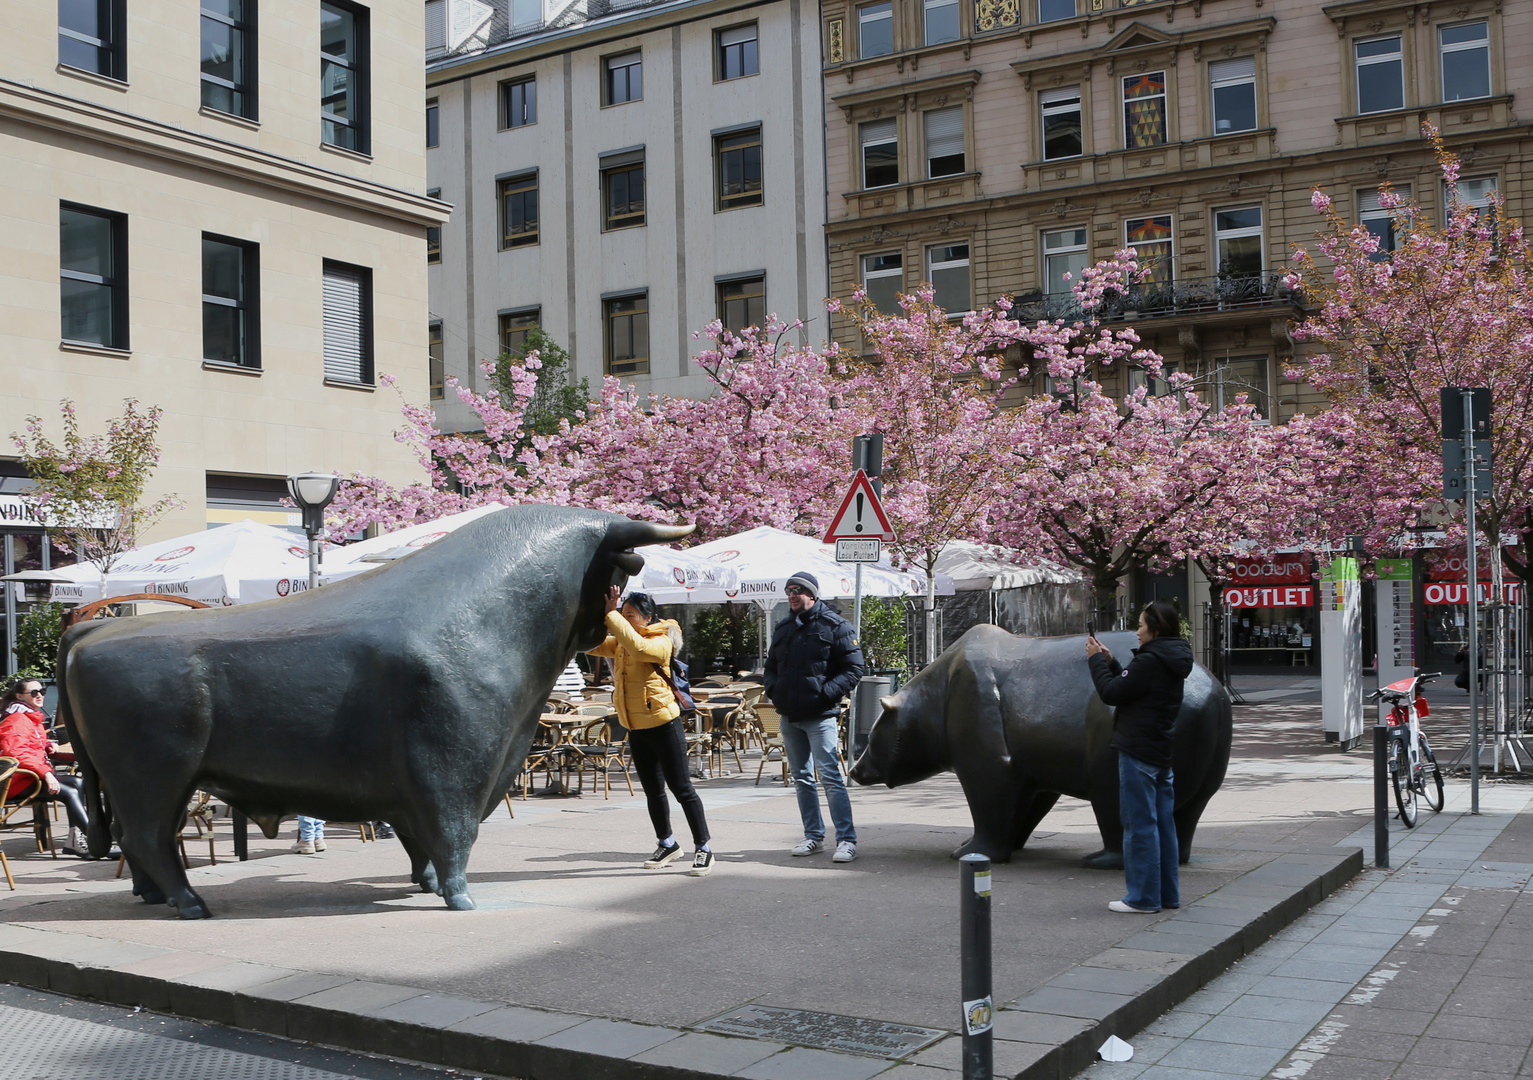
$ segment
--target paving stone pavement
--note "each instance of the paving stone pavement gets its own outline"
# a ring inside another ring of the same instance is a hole
[[[1196,994],[1136,1033],[1120,1033],[1136,1050],[1130,1062],[1095,1064],[1078,1075],[1081,1080],[1209,1080],[1238,1077],[1296,1080],[1518,1080],[1532,1077],[1533,972],[1527,966],[1533,947],[1533,786],[1489,783],[1482,788],[1480,817],[1468,815],[1468,785],[1454,784],[1443,814],[1425,815],[1413,831],[1392,830],[1391,870],[1369,869]],[[1372,854],[1371,825],[1348,839]]]

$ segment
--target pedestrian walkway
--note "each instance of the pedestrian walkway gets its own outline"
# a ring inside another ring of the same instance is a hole
[[[1526,1019],[1533,1011],[1533,895],[1527,888],[1533,873],[1533,787],[1496,783],[1482,788],[1480,817],[1468,814],[1469,789],[1456,784],[1443,814],[1424,816],[1414,831],[1392,831],[1392,871],[1371,868],[1182,1004],[1135,1034],[1121,1035],[1136,1048],[1132,1062],[1096,1064],[1081,1074],[1082,1080],[1212,1080],[1233,1077],[1267,1077],[1273,1080],[1420,1080],[1451,1075],[1457,1080],[1506,1080],[1533,1075],[1527,1055],[1533,1036]],[[1371,825],[1343,842],[1372,850]]]

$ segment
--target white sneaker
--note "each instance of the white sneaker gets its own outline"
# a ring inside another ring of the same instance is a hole
[[[312,855],[316,853],[316,848],[315,843],[311,840],[298,840],[290,850],[294,853]]]
[[[857,857],[857,848],[855,843],[847,841],[843,841],[838,843],[835,853],[833,857],[833,862],[840,863],[844,863],[852,861]]]
[[[806,856],[818,853],[823,849],[823,841],[806,838],[789,851],[792,856]]]

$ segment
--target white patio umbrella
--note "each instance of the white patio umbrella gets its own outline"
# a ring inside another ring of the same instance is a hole
[[[648,592],[658,603],[718,602],[693,600],[695,595],[734,591],[739,589],[739,574],[734,568],[697,554],[692,550],[682,550],[663,545],[635,547],[635,552],[644,558],[644,569],[637,580],[630,580],[628,590]]]
[[[1044,584],[1073,585],[1083,580],[1083,574],[1044,560],[1024,562],[1002,547],[959,540],[947,543],[936,561],[937,574],[950,576],[957,591],[1002,590]]]
[[[242,601],[241,584],[246,577],[307,577],[307,551],[301,535],[246,519],[240,522],[142,546],[123,554],[103,580],[95,564],[83,563],[56,569],[54,573],[69,580],[54,584],[50,591],[53,600],[82,603],[115,596],[146,593],[180,596],[212,605],[231,605]]]

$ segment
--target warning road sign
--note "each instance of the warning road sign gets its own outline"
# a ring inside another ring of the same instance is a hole
[[[894,541],[895,535],[865,472],[859,469],[839,510],[833,519],[823,540],[828,544],[844,539],[877,539],[887,542]]]

